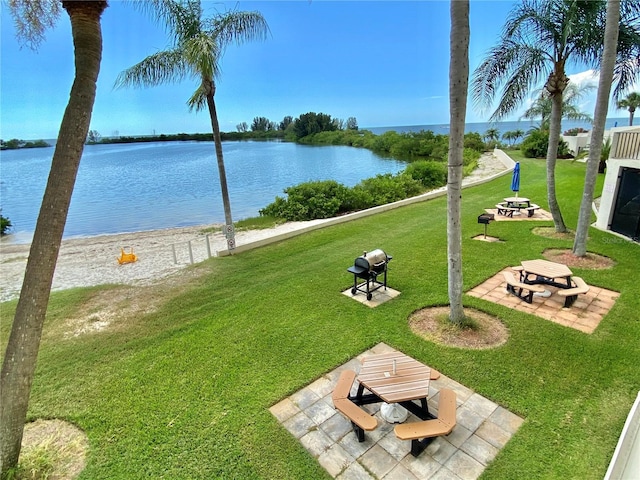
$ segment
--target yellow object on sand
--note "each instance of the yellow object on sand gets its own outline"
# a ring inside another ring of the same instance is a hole
[[[134,253],[132,248],[131,248],[129,253],[126,253],[122,247],[121,250],[121,256],[117,258],[118,261],[120,265],[127,263],[132,263],[137,261],[137,257]]]

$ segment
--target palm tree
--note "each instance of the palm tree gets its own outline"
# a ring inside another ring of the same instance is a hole
[[[447,202],[448,217],[447,226],[448,250],[448,291],[450,307],[450,313],[449,318],[452,323],[461,324],[464,319],[462,296],[463,279],[462,272],[461,194],[463,163],[463,154],[469,68],[469,4],[468,0],[457,0],[451,2],[450,11],[451,20],[449,86],[450,120],[448,163]]]
[[[172,37],[173,44],[171,49],[155,53],[120,74],[116,81],[116,87],[131,86],[146,87],[175,82],[188,77],[199,78],[200,84],[188,101],[190,110],[200,111],[206,106],[209,112],[213,134],[223,202],[228,246],[231,251],[236,247],[218,119],[214,97],[216,92],[215,80],[220,74],[219,63],[226,47],[233,42],[239,44],[245,41],[266,38],[268,31],[267,23],[260,13],[231,11],[203,19],[203,10],[199,0],[153,0],[148,2],[138,1],[143,8],[149,8],[158,21],[164,22]]]
[[[607,112],[609,104],[609,96],[613,79],[615,60],[615,54],[618,37],[618,25],[620,17],[620,0],[608,0],[607,4],[604,46],[602,56],[600,77],[594,117],[595,119],[591,135],[591,142],[585,177],[585,182],[573,248],[573,254],[580,257],[586,256],[586,250],[588,231],[591,219],[592,205],[599,163],[600,163]]]
[[[586,85],[580,88],[574,83],[569,83],[563,94],[562,113],[562,118],[573,120],[583,120],[591,123],[593,119],[588,113],[580,111],[579,104],[580,100],[589,92],[596,87],[592,85]],[[541,122],[540,127],[548,131],[552,107],[552,100],[544,88],[540,93],[536,100],[523,114],[521,118],[534,120],[540,118]]]
[[[549,143],[547,153],[547,180],[548,202],[556,230],[561,233],[567,231],[557,200],[556,191],[555,170],[561,126],[563,95],[569,81],[565,69],[571,63],[598,68],[603,42],[603,26],[605,1],[600,0],[523,0],[509,15],[499,43],[490,50],[487,57],[475,71],[473,77],[473,95],[475,104],[490,107],[499,90],[503,90],[498,105],[490,119],[495,120],[503,118],[521,105],[530,91],[545,78],[544,88],[551,101],[551,111],[549,115]],[[615,75],[617,83],[614,95],[626,90],[634,81],[638,74],[637,57],[640,52],[640,44],[637,40],[637,17],[640,5],[636,0],[623,0],[626,8],[622,9],[620,36]]]
[[[52,160],[49,176],[36,225],[24,276],[22,287],[3,361],[0,382],[0,477],[4,478],[17,465],[30,394],[51,287],[78,168],[89,129],[102,53],[101,14],[107,6],[107,1],[61,1],[62,6],[69,15],[74,46],[75,76],[61,124]],[[54,24],[60,7],[57,3],[43,0],[31,0],[10,3],[11,11],[18,24],[18,32],[35,48],[42,39],[46,28]]]
[[[520,129],[517,129],[517,130],[505,132],[502,136],[503,140],[507,140],[509,142],[509,146],[513,146],[513,145],[518,139],[523,137],[524,135],[524,131]]]
[[[634,115],[636,108],[640,106],[640,93],[634,92],[628,94],[626,98],[620,100],[616,103],[617,109],[627,109],[629,112],[629,126],[633,126]]]
[[[500,137],[500,133],[498,129],[496,128],[491,128],[484,132],[483,137],[487,143],[491,143],[494,147]]]

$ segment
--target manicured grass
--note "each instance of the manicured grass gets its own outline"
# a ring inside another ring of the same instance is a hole
[[[439,346],[418,338],[408,328],[407,319],[416,308],[447,304],[446,198],[441,198],[324,229],[236,256],[213,259],[195,267],[204,275],[174,296],[169,294],[156,312],[127,317],[105,331],[70,338],[58,332],[66,318],[79,315],[86,303],[112,286],[54,293],[31,399],[30,417],[61,418],[75,423],[88,434],[91,446],[88,465],[81,478],[182,478],[301,479],[330,478],[320,466],[268,411],[270,406],[378,342],[384,342],[426,363],[526,419],[521,428],[486,470],[483,479],[557,478],[602,479],[628,412],[640,386],[640,320],[640,297],[637,293],[640,247],[592,228],[587,250],[615,259],[616,267],[602,271],[574,269],[587,283],[622,292],[616,304],[592,336],[482,300],[465,296],[465,304],[497,316],[509,327],[509,342],[497,349],[475,351]],[[488,231],[506,242],[488,243],[470,239],[484,230],[476,216],[509,194],[510,175],[484,185],[463,191],[463,243],[465,292],[506,266],[539,257],[545,248],[571,248],[569,240],[553,240],[532,234],[532,228],[550,222],[493,222]],[[346,270],[362,250],[381,248],[394,257],[389,267],[389,285],[403,293],[399,297],[372,310],[339,293],[353,282]],[[584,176],[584,164],[559,160],[557,172],[560,204],[568,226],[575,229]],[[521,195],[546,208],[545,166],[542,160],[521,159]],[[2,304],[1,328],[4,346],[15,302]],[[142,298],[150,291],[140,288]]]

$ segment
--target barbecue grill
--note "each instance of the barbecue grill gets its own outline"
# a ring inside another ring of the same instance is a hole
[[[372,299],[372,293],[382,287],[387,288],[387,267],[393,256],[387,255],[382,249],[376,249],[369,252],[365,251],[362,256],[356,258],[353,265],[346,270],[354,275],[354,284],[351,290],[352,296],[358,292],[365,293],[368,301]],[[382,282],[377,279],[380,274],[384,277]],[[359,283],[359,279],[366,281]]]
[[[486,240],[487,226],[490,222],[494,220],[495,217],[494,214],[488,213],[484,213],[478,216],[478,223],[480,224],[484,224],[484,237]]]

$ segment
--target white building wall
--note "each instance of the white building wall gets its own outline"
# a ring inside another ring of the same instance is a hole
[[[617,149],[618,135],[625,132],[640,132],[640,127],[618,127],[611,129],[612,143],[611,156],[607,162],[607,166],[601,199],[595,226],[602,230],[607,230],[611,221],[617,195],[618,179],[621,168],[626,167],[640,169],[640,160],[638,157],[638,151],[629,156],[633,158],[615,158]]]
[[[586,133],[582,133],[572,136],[568,136],[562,135],[561,137],[568,145],[569,152],[574,156],[576,156],[585,149],[589,145],[591,133],[589,132]]]

